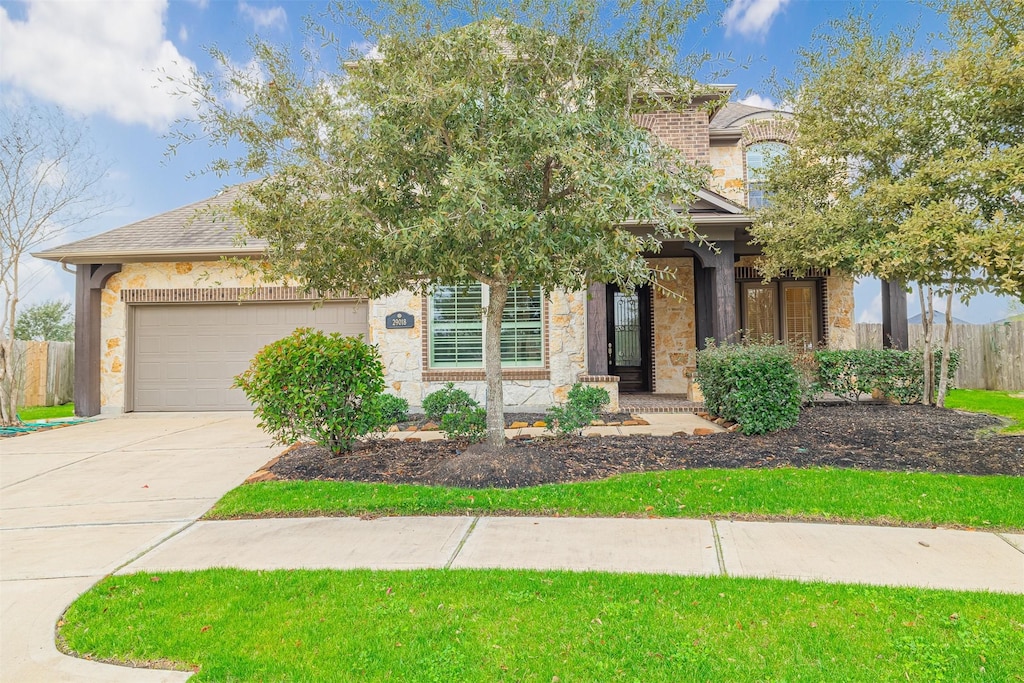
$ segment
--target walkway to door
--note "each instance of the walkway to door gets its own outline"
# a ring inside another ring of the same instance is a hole
[[[696,413],[704,410],[704,403],[691,401],[685,394],[620,393],[619,400],[619,411],[626,413]]]

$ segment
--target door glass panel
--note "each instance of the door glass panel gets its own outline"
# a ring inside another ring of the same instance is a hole
[[[618,366],[639,367],[641,363],[641,331],[639,309],[639,301],[637,292],[627,294],[620,292],[614,292],[614,364]]]
[[[755,339],[766,337],[774,339],[778,338],[776,326],[777,317],[776,290],[774,285],[746,285],[745,290],[746,330],[749,337]]]
[[[784,302],[786,339],[787,343],[809,349],[815,345],[816,339],[814,313],[813,288],[806,286],[785,286],[783,290]]]

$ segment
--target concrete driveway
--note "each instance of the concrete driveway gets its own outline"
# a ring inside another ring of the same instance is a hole
[[[238,484],[280,450],[260,431],[250,413],[216,413],[208,414],[137,414],[0,440],[0,658],[0,681],[183,681],[187,673],[122,668],[84,661],[59,654],[53,643],[55,623],[68,604],[98,580],[192,524],[224,493]]]

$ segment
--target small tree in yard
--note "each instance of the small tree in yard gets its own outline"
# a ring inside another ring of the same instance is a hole
[[[204,135],[218,144],[242,143],[243,157],[219,162],[214,168],[264,176],[234,207],[249,236],[268,240],[269,276],[295,277],[307,288],[323,291],[344,290],[374,298],[408,288],[426,290],[433,284],[483,283],[489,290],[483,316],[488,446],[504,445],[500,341],[501,321],[511,286],[582,289],[594,281],[616,282],[627,289],[654,278],[641,253],[659,249],[655,235],[697,239],[687,215],[673,207],[687,206],[704,180],[703,173],[678,152],[657,144],[632,118],[645,111],[686,107],[698,91],[673,47],[703,2],[624,2],[602,16],[591,1],[440,4],[430,7],[394,0],[379,20],[354,9],[351,15],[376,48],[367,58],[322,66],[311,59],[306,73],[296,73],[285,53],[261,41],[253,44],[260,70],[231,70],[228,56],[214,52],[229,75],[226,82],[199,76],[183,88],[197,98],[196,122]],[[312,26],[326,46],[338,48],[329,28]],[[620,227],[629,220],[651,228],[633,232]],[[183,141],[197,136],[187,124],[179,132]],[[243,96],[248,104],[239,111],[231,94]],[[335,18],[346,15],[343,7],[335,6]]]
[[[932,333],[933,294],[946,295],[946,328],[938,388],[938,405],[943,405],[946,390],[953,300],[990,290],[1024,299],[1024,73],[1024,55],[1018,38],[1024,33],[1024,16],[1015,0],[976,0],[966,3],[939,3],[950,13],[950,53],[919,54],[910,49],[912,36],[893,34],[879,40],[864,19],[838,21],[818,45],[804,51],[786,98],[794,103],[795,140],[793,146],[767,170],[769,206],[758,213],[752,232],[766,253],[765,274],[771,276],[782,270],[824,266],[849,273],[918,284],[925,327],[925,404],[931,404],[935,392]]]
[[[103,191],[102,184],[107,168],[92,148],[84,129],[58,111],[4,107],[0,114],[0,258],[0,285],[3,289],[4,301],[0,316],[0,425],[12,425],[18,422],[16,411],[18,380],[13,346],[20,293],[20,262],[33,249],[66,230],[105,212],[112,206],[111,197]]]
[[[61,341],[65,342],[74,340],[74,320],[72,315],[70,302],[53,300],[28,306],[18,316],[16,320],[14,335],[16,339],[25,340],[48,341]]]

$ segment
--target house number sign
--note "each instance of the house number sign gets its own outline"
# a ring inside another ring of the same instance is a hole
[[[409,329],[414,328],[415,318],[412,314],[404,312],[396,312],[387,316],[385,321],[386,325],[386,329]]]

